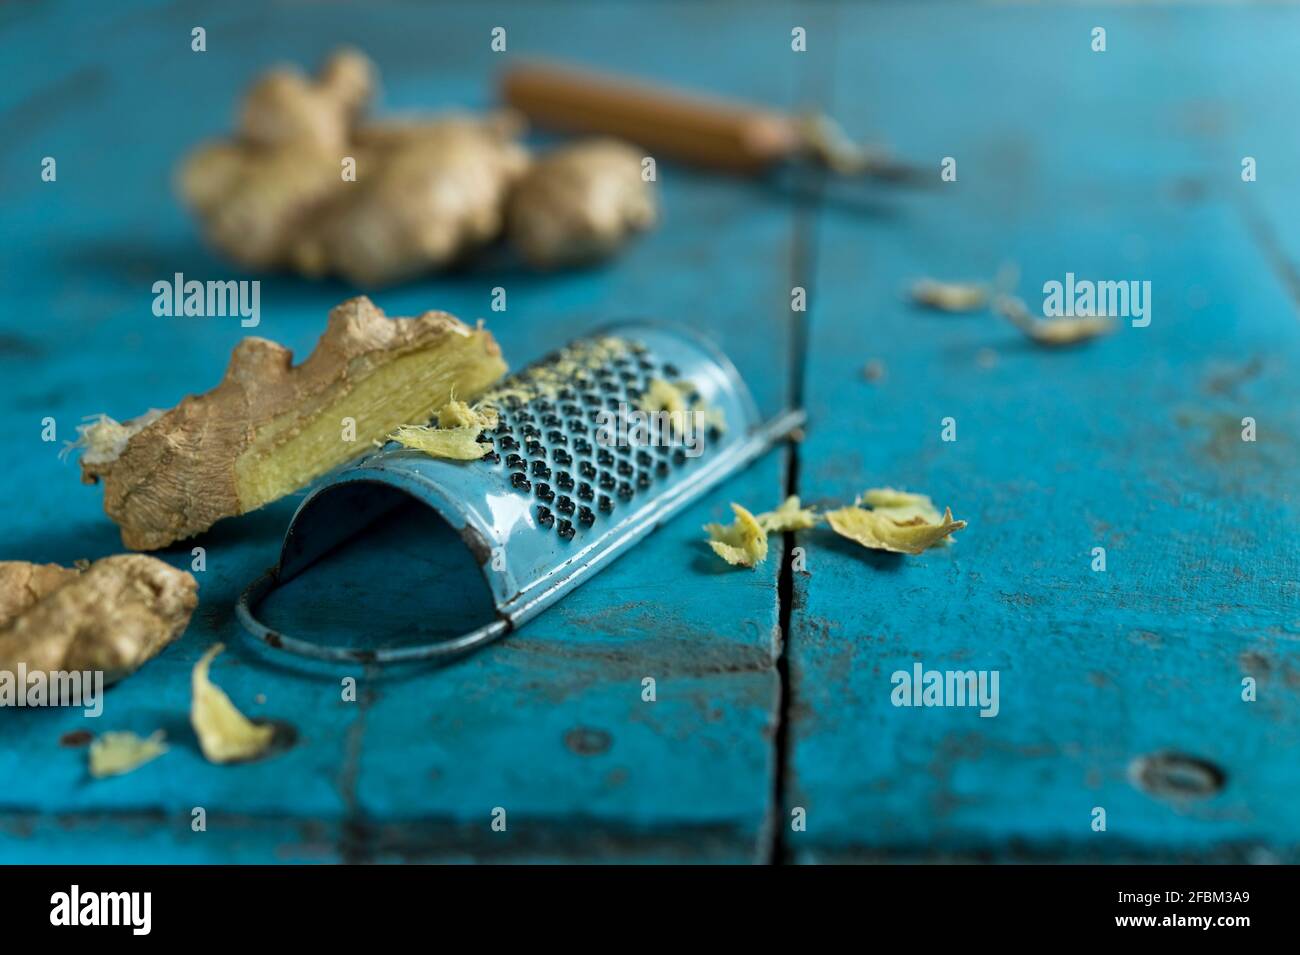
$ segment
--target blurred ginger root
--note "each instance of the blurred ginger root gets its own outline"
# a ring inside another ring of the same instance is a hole
[[[343,50],[331,55],[314,80],[289,67],[270,70],[247,92],[233,137],[198,147],[181,165],[178,188],[201,222],[209,242],[240,265],[255,271],[292,270],[310,277],[338,275],[363,288],[386,285],[453,264],[506,232],[523,258],[539,269],[578,264],[613,255],[633,234],[653,226],[657,216],[654,184],[643,178],[640,153],[613,139],[595,139],[555,149],[535,164],[519,140],[524,124],[516,112],[452,113],[430,118],[370,120],[363,118],[376,86],[376,71],[368,59],[356,51]]]
[[[184,161],[179,176],[180,192],[201,221],[209,241],[236,262],[252,270],[295,270],[309,276],[339,275],[360,286],[384,285],[448,264],[502,232],[504,201],[511,185],[528,167],[528,153],[515,141],[523,125],[509,113],[424,119],[403,123],[365,124],[361,119],[376,87],[375,68],[361,53],[344,49],[332,55],[314,80],[286,67],[269,71],[247,93],[234,137],[199,147]]]
[[[576,264],[607,257],[621,248],[632,234],[652,227],[658,217],[653,184],[642,176],[642,154],[622,142],[608,139],[594,139],[559,148],[540,160],[515,184],[508,205],[507,224],[509,239],[529,263],[541,269]]]

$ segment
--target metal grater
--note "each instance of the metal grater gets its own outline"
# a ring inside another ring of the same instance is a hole
[[[707,340],[683,328],[653,323],[628,323],[575,342],[529,366],[480,399],[498,410],[498,424],[478,437],[492,449],[478,462],[441,460],[392,443],[331,475],[302,501],[285,535],[279,564],[247,588],[236,610],[247,631],[271,646],[320,659],[388,663],[453,657],[484,645],[526,622],[618,557],[653,528],[754,459],[804,421],[803,411],[789,411],[763,423],[748,389],[730,361]],[[374,649],[325,646],[268,629],[252,613],[268,593],[395,508],[404,498],[376,492],[377,486],[394,487],[436,511],[459,535],[484,574],[495,605],[495,620],[462,636],[420,646]],[[697,449],[685,446],[683,430],[675,426],[610,433],[620,420],[632,424],[656,378],[673,386],[696,410],[713,409]]]

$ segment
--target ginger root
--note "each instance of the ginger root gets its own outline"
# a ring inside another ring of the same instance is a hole
[[[105,511],[120,526],[124,545],[136,551],[160,548],[208,529],[219,519],[249,512],[303,487],[327,471],[369,450],[373,441],[412,421],[426,421],[455,394],[471,398],[495,382],[507,369],[494,339],[485,329],[471,329],[448,313],[431,311],[415,318],[388,319],[368,298],[358,296],[332,309],[327,329],[308,359],[294,367],[292,351],[263,338],[245,338],[235,349],[223,381],[209,393],[186,397],[175,409],[152,416],[142,428],[105,419],[83,427],[79,445],[87,450],[81,460],[84,483],[105,482]]]
[[[539,161],[516,183],[509,199],[507,229],[510,240],[528,262],[539,269],[586,262],[609,256],[618,250],[633,233],[651,228],[658,216],[654,185],[642,178],[642,156],[631,147],[615,140],[599,139],[559,148]]]
[[[197,584],[193,576],[152,557],[134,554],[105,557],[83,571],[21,562],[0,562],[0,670],[15,671],[20,663],[29,671],[103,671],[105,683],[112,683],[130,674],[182,634],[197,603]]]
[[[334,274],[366,287],[389,283],[453,262],[466,250],[490,240],[502,231],[504,202],[511,184],[528,168],[528,153],[515,141],[522,125],[511,113],[492,114],[482,119],[461,116],[369,125],[360,120],[376,86],[374,67],[361,53],[346,50],[333,54],[314,81],[291,69],[276,69],[263,76],[247,94],[235,137],[199,147],[184,161],[179,174],[179,191],[198,216],[211,243],[235,261],[253,270],[292,269],[313,277]]]

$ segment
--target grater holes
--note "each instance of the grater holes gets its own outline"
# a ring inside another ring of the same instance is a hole
[[[504,456],[515,489],[532,497],[538,526],[553,529],[566,541],[574,537],[577,528],[593,528],[598,514],[612,514],[618,502],[635,500],[638,491],[649,491],[658,480],[671,477],[674,463],[681,466],[687,460],[681,448],[676,449],[655,429],[637,429],[614,447],[596,439],[608,425],[607,413],[622,414],[628,405],[640,407],[652,378],[680,379],[680,371],[670,363],[660,363],[644,345],[626,343],[623,354],[604,357],[604,364],[574,373],[555,390],[524,402],[511,402],[512,413],[504,415],[491,434],[496,438],[492,461]],[[567,351],[552,357],[552,364],[569,356]],[[676,382],[687,397],[690,383]]]

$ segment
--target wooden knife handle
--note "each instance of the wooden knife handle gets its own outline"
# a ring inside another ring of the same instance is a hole
[[[500,80],[503,101],[528,117],[537,126],[567,132],[611,135],[644,147],[649,153],[730,172],[754,174],[797,153],[803,146],[799,128],[789,116],[745,105],[698,97],[605,74],[538,63],[510,67]]]

